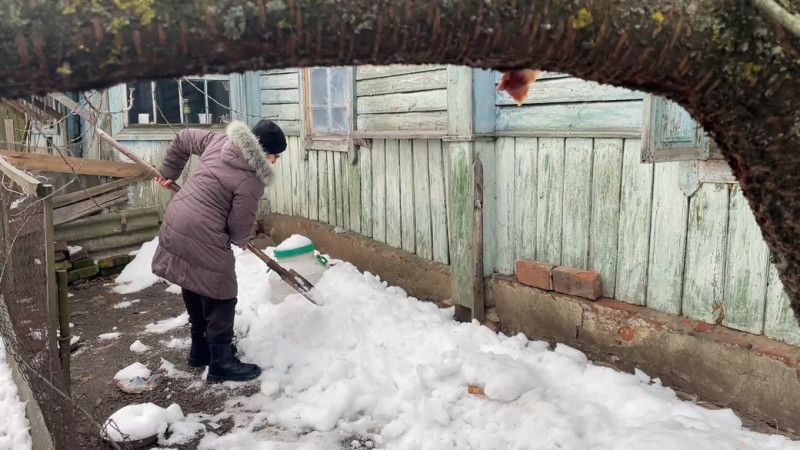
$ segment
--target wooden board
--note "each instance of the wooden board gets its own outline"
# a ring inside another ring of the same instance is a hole
[[[564,171],[564,201],[562,231],[562,245],[561,264],[568,267],[583,269],[588,267],[589,241],[589,235],[591,219],[593,140],[589,138],[567,138],[565,142]]]
[[[136,177],[131,177],[114,181],[68,194],[54,196],[53,201],[53,207],[58,208],[94,197],[121,188],[126,187],[132,183],[143,180],[144,176],[140,176]]]
[[[447,188],[445,181],[447,174],[450,170],[445,170],[446,159],[442,148],[442,141],[430,140],[428,144],[429,167],[431,184],[431,208],[432,228],[433,238],[432,242],[433,248],[433,260],[445,264],[449,264],[449,242],[448,225]]]
[[[262,106],[262,113],[266,116],[275,118],[271,120],[293,121],[300,121],[300,107],[298,103],[294,103],[292,104],[266,104]]]
[[[337,220],[337,206],[336,185],[336,181],[334,157],[335,152],[325,152],[327,159],[327,182],[328,204],[328,218],[327,223],[334,225],[338,225]]]
[[[770,263],[764,326],[764,335],[785,341],[793,345],[800,345],[800,327],[789,304],[789,300],[774,264]]]
[[[345,229],[346,229],[345,220],[344,187],[345,181],[343,177],[342,166],[342,159],[346,154],[338,152],[329,152],[333,158],[335,170],[333,175],[335,184],[336,220],[335,224]]]
[[[647,296],[647,276],[650,227],[652,208],[653,165],[640,163],[641,139],[625,139],[624,146],[620,210],[617,272],[615,299],[638,305],[645,305]]]
[[[357,108],[358,114],[402,113],[414,112],[447,111],[447,90],[437,90],[435,91],[428,91],[408,93],[401,93],[359,97],[357,100]]]
[[[0,155],[6,157],[10,163],[18,169],[34,171],[42,171],[73,174],[107,176],[124,178],[146,174],[145,170],[134,163],[115,161],[65,157],[58,155],[0,150]]]
[[[514,216],[513,235],[510,240],[517,243],[514,250],[514,259],[526,259],[535,260],[537,256],[538,233],[541,223],[538,219],[537,198],[537,191],[540,181],[538,169],[539,141],[535,138],[516,138],[514,144],[514,157],[515,175],[510,180],[504,181],[506,188],[509,181],[515,184],[513,194],[514,198],[513,211]]]
[[[299,104],[300,99],[299,96],[299,89],[294,89],[276,90],[266,89],[261,91],[260,96],[261,103],[265,105],[282,104]]]
[[[329,172],[327,152],[321,151],[317,151],[318,162],[318,182],[319,186],[318,190],[319,194],[319,221],[325,223],[329,223],[330,200],[329,193],[329,187],[328,172]]]
[[[292,151],[294,173],[293,174],[294,189],[296,202],[294,210],[296,215],[303,217],[308,218],[308,189],[307,185],[308,181],[307,170],[308,172],[307,161],[303,160],[304,151],[301,140],[297,137],[289,137],[293,144]]]
[[[338,153],[340,163],[340,167],[337,168],[337,172],[340,178],[337,181],[337,190],[341,192],[342,202],[342,227],[346,230],[352,230],[350,221],[351,221],[350,179],[351,171],[349,170],[348,155],[344,153]]]
[[[413,140],[413,165],[414,211],[415,253],[421,257],[427,259],[432,259],[432,238],[430,180],[428,160],[428,141],[424,140]]]
[[[570,104],[553,104],[517,107],[518,106],[498,107],[497,122],[497,130],[523,130],[527,132],[535,132],[539,131],[550,132],[556,131],[560,132],[575,131],[610,133],[614,132],[627,133],[636,133],[640,131],[642,126],[642,101],[623,101],[621,102]]]
[[[475,193],[471,146],[471,142],[452,142],[447,145],[450,156],[450,166],[452,193],[451,231],[452,235],[451,252],[451,289],[453,301],[457,304],[472,309],[475,303],[475,276],[473,256],[473,233],[474,221]]]
[[[127,202],[128,198],[127,191],[123,189],[101,195],[97,197],[76,203],[53,210],[53,224],[58,225],[90,215],[112,206]]]
[[[308,160],[308,185],[307,183],[308,195],[307,199],[308,205],[308,218],[312,220],[319,220],[320,206],[319,181],[319,173],[318,156],[319,152],[307,150]]]
[[[387,238],[386,213],[386,140],[373,140],[372,151],[372,218],[373,222],[372,233],[372,238],[377,241],[385,243]]]
[[[362,233],[362,206],[361,167],[359,161],[355,164],[351,164],[348,159],[345,159],[348,176],[349,214],[350,214],[349,229],[357,233]]]
[[[727,229],[729,191],[726,185],[716,184],[705,184],[690,198],[686,262],[682,307],[682,314],[691,318],[711,323],[715,323],[715,317],[720,317],[714,312],[722,305],[724,292],[724,259]]]
[[[768,269],[770,253],[748,203],[738,185],[734,185],[730,195],[730,200],[725,262],[725,276],[723,304],[724,316],[723,325],[756,334],[763,332],[765,306],[767,293]]]
[[[496,259],[496,272],[503,274],[513,274],[516,257],[515,253],[516,245],[515,191],[516,183],[514,179],[515,169],[515,138],[501,138],[496,141],[496,169],[495,174],[496,216],[495,221],[497,254]],[[528,185],[528,189],[535,185]]]
[[[647,298],[646,303],[648,307],[671,314],[681,314],[681,296],[684,279],[684,268],[686,245],[688,210],[689,201],[679,187],[680,162],[654,164],[652,212],[648,265]]]
[[[260,87],[262,90],[267,89],[297,89],[299,86],[299,72],[289,72],[291,73],[275,74],[265,74],[260,77]]]
[[[411,140],[402,140],[399,142],[400,184],[400,197],[402,249],[413,254],[415,250],[415,209],[416,211],[414,168],[414,156],[412,142]]]
[[[619,215],[623,144],[622,139],[596,139],[592,174],[592,209],[590,231],[589,260],[589,269],[599,273],[603,291],[603,296],[613,298],[615,293]]]
[[[356,92],[358,97],[385,94],[406,92],[429,91],[440,89],[444,90],[447,86],[447,76],[446,69],[422,72],[420,73],[409,73],[395,76],[376,79],[370,79],[356,82]],[[360,74],[364,71],[359,69]]]
[[[373,175],[372,149],[368,147],[359,147],[360,182],[361,204],[361,233],[367,237],[373,237],[373,227],[374,219],[372,205],[372,200],[374,187],[372,173]]]
[[[497,236],[496,225],[498,212],[496,199],[497,165],[495,141],[478,141],[474,143],[476,156],[481,161],[483,169],[483,264],[485,277],[491,276],[495,271],[497,256]]]
[[[390,77],[399,75],[433,71],[442,69],[442,65],[415,65],[395,64],[397,65],[373,66],[370,65],[358,66],[356,78],[360,81],[361,80]]]
[[[440,111],[438,112],[414,112],[399,114],[359,114],[357,117],[357,129],[367,131],[406,131],[429,130],[445,130],[447,125],[447,111]]]
[[[583,80],[579,78],[570,77],[557,79],[538,80],[531,87],[527,96],[523,102],[523,105],[557,103],[578,103],[612,101],[629,100],[643,100],[644,96],[643,92],[630,90]],[[496,98],[496,104],[506,106],[517,106],[516,102],[504,91],[497,91]]]
[[[536,260],[550,264],[561,265],[561,236],[564,183],[564,138],[540,138],[537,163],[538,176],[537,181],[537,187],[536,240]],[[527,228],[524,232],[528,232]]]
[[[386,140],[386,196],[385,200],[386,208],[386,243],[396,248],[401,248],[402,244],[401,223],[402,211],[401,213],[400,184],[400,173],[399,140]]]

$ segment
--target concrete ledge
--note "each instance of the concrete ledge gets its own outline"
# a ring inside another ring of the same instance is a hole
[[[312,240],[318,250],[333,257],[351,262],[362,271],[368,271],[379,276],[391,284],[401,287],[410,295],[422,300],[443,301],[450,298],[451,280],[449,267],[445,265],[428,260],[354,233],[346,232],[336,232],[332,226],[301,218],[276,214],[267,214],[263,220],[263,228],[276,244],[294,234],[303,234]]]
[[[775,424],[779,429],[797,432],[800,428],[800,417],[797,413],[797,406],[800,402],[800,383],[798,372],[800,365],[800,348],[762,337],[671,315],[609,299],[590,301],[576,297],[540,290],[523,285],[510,277],[496,276],[492,278],[492,294],[502,331],[508,334],[524,333],[528,338],[562,342],[582,350],[593,360],[609,363],[621,369],[630,371],[637,367],[653,377],[658,377],[667,385],[696,394],[705,399]]]

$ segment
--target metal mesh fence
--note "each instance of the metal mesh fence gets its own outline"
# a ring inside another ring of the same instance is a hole
[[[0,304],[0,331],[13,358],[17,361],[20,373],[29,385],[46,423],[56,449],[76,449],[76,408],[66,391],[66,386],[59,357],[57,337],[50,327],[48,312],[48,236],[45,230],[45,212],[46,202],[36,196],[26,192],[16,183],[4,175],[0,184],[0,291],[3,300]]]

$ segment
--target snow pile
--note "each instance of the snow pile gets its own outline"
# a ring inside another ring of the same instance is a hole
[[[136,377],[146,378],[150,377],[151,373],[149,369],[146,366],[139,362],[136,362],[122,369],[115,374],[114,380],[121,381],[130,380]]]
[[[68,246],[68,251],[70,256],[74,255],[79,252],[83,250],[83,247],[79,246]]]
[[[522,335],[507,337],[474,323],[462,324],[452,320],[453,308],[444,310],[408,297],[402,289],[391,287],[369,273],[362,274],[349,263],[337,261],[316,284],[326,306],[315,306],[296,293],[277,305],[267,301],[269,288],[262,261],[248,252],[236,252],[236,267],[239,284],[236,330],[241,337],[237,344],[244,361],[258,363],[265,371],[257,381],[261,391],[249,397],[235,400],[226,413],[231,414],[236,426],[222,437],[208,431],[198,446],[205,449],[336,448],[343,439],[369,440],[379,448],[492,448],[581,449],[586,448],[695,449],[800,448],[799,444],[778,435],[770,436],[747,431],[730,409],[710,410],[679,399],[674,392],[641,372],[629,374],[590,364],[583,353],[562,344],[551,350],[546,342],[529,341]],[[474,395],[467,390],[472,388],[486,395]]]
[[[127,264],[123,270],[114,281],[118,284],[112,289],[119,294],[127,294],[140,291],[159,282],[164,282],[170,285],[166,290],[174,293],[177,288],[180,293],[179,288],[169,283],[152,273],[151,266],[153,257],[158,245],[158,236],[152,240],[143,244],[140,251],[130,253],[135,255],[134,260]]]
[[[184,313],[179,316],[173,318],[167,319],[162,320],[155,323],[150,323],[145,326],[145,331],[149,333],[165,333],[173,329],[184,326],[188,323],[188,313]]]
[[[144,344],[139,340],[136,340],[132,345],[131,343],[130,350],[133,352],[138,353],[142,353],[147,352],[151,348]]]
[[[281,250],[297,248],[311,244],[313,244],[311,240],[305,236],[297,234],[294,234],[285,240],[275,247],[276,250]]]
[[[122,301],[112,306],[112,308],[116,309],[120,309],[127,308],[131,306],[136,303],[140,302],[140,299],[133,299],[135,300],[130,300]]]
[[[0,338],[0,417],[4,418],[0,424],[0,448],[20,450],[33,448],[30,433],[30,425],[26,415],[26,410],[18,395],[17,387],[13,380],[11,370],[7,363],[5,344]]]
[[[98,337],[101,341],[106,340],[111,340],[119,338],[122,334],[119,332],[112,332],[108,333],[100,334]]]
[[[120,442],[127,438],[132,441],[148,438],[156,435],[163,436],[169,425],[185,418],[179,405],[173,404],[166,408],[162,408],[152,403],[144,403],[125,406],[110,416],[105,425],[105,429],[108,436],[113,441]]]

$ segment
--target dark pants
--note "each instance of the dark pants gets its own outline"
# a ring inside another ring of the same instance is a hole
[[[182,289],[182,294],[185,306],[188,313],[192,332],[205,332],[209,344],[226,344],[232,342],[234,334],[234,327],[235,307],[237,303],[237,298],[223,300],[208,298],[187,289]]]

